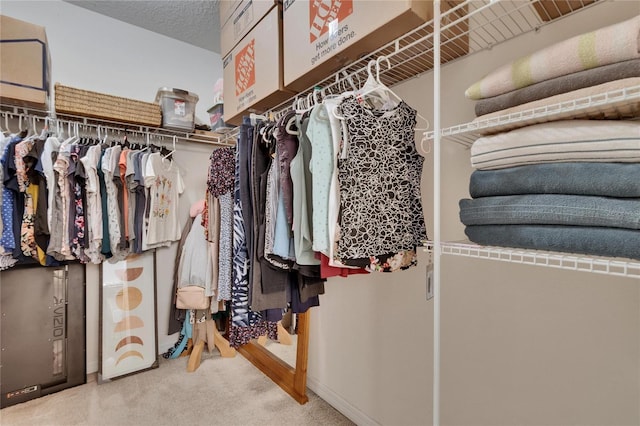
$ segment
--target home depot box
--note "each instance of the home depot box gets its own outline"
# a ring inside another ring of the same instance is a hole
[[[366,0],[284,0],[283,30],[284,42],[284,83],[287,88],[297,91],[302,91],[353,61],[377,49],[385,44],[433,18],[433,2],[424,0],[398,0],[388,1]]]
[[[222,28],[226,23],[239,4],[241,3],[241,0],[221,0],[219,3],[220,28]]]
[[[223,59],[224,101],[224,122],[236,125],[241,124],[243,114],[252,111],[262,111],[291,97],[292,93],[285,91],[282,82],[282,31],[281,8],[278,6],[270,11],[239,44]]]
[[[221,51],[223,56],[230,52],[262,18],[266,16],[269,12],[276,4],[277,2],[273,0],[242,0],[221,30]]]
[[[16,104],[46,109],[50,90],[50,67],[51,63],[45,28],[23,21],[2,15],[0,16],[0,99],[2,103]]]

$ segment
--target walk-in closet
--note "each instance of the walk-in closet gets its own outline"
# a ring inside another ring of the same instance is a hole
[[[635,0],[308,0],[144,1],[127,12],[123,2],[29,1],[0,0],[0,15],[46,29],[48,98],[45,108],[12,99],[8,87],[30,88],[2,78],[2,223],[0,245],[2,424],[155,424],[456,425],[640,425],[640,2]],[[65,110],[64,96],[100,96],[142,103],[163,116],[106,118],[100,109]],[[55,159],[38,175],[29,170],[52,137],[65,141],[55,154],[73,167],[68,173]],[[187,9],[196,33],[213,16],[216,37],[188,32],[178,16]],[[51,361],[33,354],[53,347],[53,373],[29,367]],[[33,52],[15,53],[3,27],[2,57],[25,58]],[[62,191],[75,198],[75,206],[54,197]],[[93,198],[103,179],[105,199]],[[95,226],[79,231],[84,218]],[[52,247],[49,237],[55,234],[61,243]],[[194,118],[182,128],[185,114]]]

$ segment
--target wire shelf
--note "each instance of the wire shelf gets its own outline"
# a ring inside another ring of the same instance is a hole
[[[640,279],[640,262],[622,259],[613,259],[601,257],[592,257],[574,254],[519,249],[478,245],[466,242],[442,242],[440,246],[442,254],[467,257],[506,262],[539,266],[576,271],[587,272]],[[435,243],[427,240],[424,245],[428,251],[432,251]]]
[[[221,146],[235,146],[235,139],[240,129],[236,128],[223,132],[201,132],[197,130],[192,132],[153,127],[139,124],[124,123],[115,121],[67,114],[55,114],[49,111],[14,105],[0,104],[0,117],[5,118],[17,119],[21,118],[25,120],[34,119],[40,122],[45,121],[52,124],[57,122],[64,126],[78,124],[85,129],[89,128],[94,130],[99,127],[103,130],[117,134],[122,133],[132,135],[149,136],[153,138],[166,139],[176,138],[177,140]]]
[[[447,63],[490,48],[515,37],[538,29],[561,18],[568,16],[582,9],[608,0],[468,0],[463,2],[451,1],[442,1],[441,38],[440,46],[442,63]],[[390,67],[380,70],[380,79],[385,85],[392,86],[418,76],[433,69],[434,61],[433,28],[433,19],[391,42],[351,63],[305,90],[285,101],[272,107],[267,111],[277,116],[291,109],[295,99],[311,95],[316,90],[323,90],[327,93],[341,93],[364,83],[368,75],[367,66],[368,62],[383,56],[389,59]]]
[[[541,122],[568,118],[591,118],[605,116],[610,119],[615,118],[628,118],[637,116],[639,107],[636,103],[640,103],[640,85],[628,87],[559,103],[461,124],[442,129],[441,136],[464,145],[469,146],[483,134],[494,133]],[[434,132],[430,131],[426,133],[427,140],[433,140]]]

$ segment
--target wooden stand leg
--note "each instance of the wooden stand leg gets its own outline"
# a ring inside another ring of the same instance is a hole
[[[199,366],[201,362],[201,358],[205,342],[203,340],[199,340],[194,346],[191,354],[187,363],[187,372],[192,372],[196,371]]]
[[[214,331],[214,343],[221,355],[221,357],[227,357],[231,358],[236,356],[236,350],[230,346],[229,342],[224,338],[216,328]]]
[[[186,357],[191,355],[193,348],[193,343],[191,338],[189,338],[187,342],[187,346],[182,352],[179,357]]]
[[[277,322],[277,331],[278,341],[280,344],[287,345],[292,345],[292,340],[291,336],[284,327],[283,327],[281,322]]]

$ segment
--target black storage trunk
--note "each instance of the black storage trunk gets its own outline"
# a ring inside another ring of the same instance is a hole
[[[85,266],[78,263],[57,267],[18,267],[0,273],[0,309],[1,313],[0,334],[0,409],[74,386],[86,383],[85,296]]]

